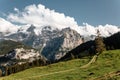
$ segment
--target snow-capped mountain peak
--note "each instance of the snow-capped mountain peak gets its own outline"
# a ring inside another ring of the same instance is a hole
[[[36,25],[38,26],[31,24],[33,25],[26,25],[19,28],[17,32],[28,33],[35,33],[35,35],[39,36],[42,32],[43,31],[51,31],[52,33],[53,30],[57,30],[57,28],[49,26],[42,26]]]

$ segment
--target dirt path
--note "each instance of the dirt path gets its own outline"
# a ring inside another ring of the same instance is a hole
[[[79,68],[86,68],[90,66],[91,64],[95,62],[98,56],[96,55],[94,55],[92,59],[85,65],[84,65]]]
[[[120,71],[115,71],[117,72],[111,72],[97,78],[93,79],[88,79],[91,80],[108,80],[106,79],[111,78],[115,76],[120,76]],[[32,78],[37,77],[39,77],[51,75],[59,73],[62,73],[72,71],[77,69],[70,69],[68,70],[60,71],[46,74],[34,76],[24,78],[18,79],[15,80],[23,80]]]
[[[18,79],[15,80],[23,80],[32,78],[37,77],[39,77],[51,75],[59,73],[63,73],[75,70],[77,69],[68,69],[70,70],[65,70],[56,72],[52,72],[52,73],[45,74],[34,76],[24,78]]]

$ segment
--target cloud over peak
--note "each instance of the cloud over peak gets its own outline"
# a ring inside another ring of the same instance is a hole
[[[19,11],[19,9],[15,8],[14,7],[14,11],[16,11],[16,13],[10,13],[8,16],[8,20],[12,21],[10,22],[15,22],[23,24],[32,24],[42,26],[50,25],[51,26],[56,27],[60,29],[67,27],[73,27],[71,26],[78,27],[77,23],[73,17],[66,16],[62,13],[55,12],[54,10],[50,10],[49,8],[45,8],[45,6],[41,4],[37,5],[33,4],[34,5],[26,6],[23,11]]]

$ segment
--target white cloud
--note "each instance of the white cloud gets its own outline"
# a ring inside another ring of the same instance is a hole
[[[32,24],[42,26],[48,25],[59,28],[60,29],[67,27],[71,27],[69,26],[74,27],[72,26],[77,27],[78,27],[77,23],[74,19],[73,17],[66,16],[62,13],[55,12],[54,10],[51,10],[47,8],[46,9],[44,5],[38,4],[40,5],[35,6],[37,5],[32,5],[25,7],[25,8],[24,10],[20,12],[17,8],[13,9],[18,13],[12,14],[14,13],[9,14],[8,19],[9,20],[13,22],[15,22],[23,24]]]
[[[14,7],[14,12],[15,10],[18,14],[19,13],[19,9],[15,8]]]
[[[2,18],[0,18],[0,32],[9,33],[9,32],[12,33],[16,32],[18,30],[18,26],[13,24],[6,20]]]
[[[49,25],[50,26],[60,29],[64,28],[69,27],[72,29],[76,30],[78,32],[82,35],[96,35],[97,28],[98,29],[99,29],[102,36],[110,36],[108,35],[113,34],[119,31],[120,31],[120,29],[116,26],[107,24],[103,26],[104,25],[98,25],[97,27],[90,25],[86,23],[83,24],[83,26],[78,26],[78,25],[74,18],[69,16],[66,16],[62,13],[56,12],[53,10],[48,9],[50,8],[45,8],[45,6],[41,4],[37,5],[33,5],[35,4],[28,6],[26,6],[23,10],[23,11],[18,10],[20,9],[14,8],[14,11],[16,11],[16,13],[10,13],[8,16],[8,20],[12,22],[16,22],[22,24],[27,24],[25,25],[30,24],[28,25],[33,24],[36,26],[39,26],[38,30],[39,29],[40,31],[40,27],[43,26]]]
[[[120,27],[119,29],[117,26],[107,24],[104,26],[100,25],[95,29],[99,29],[99,30],[101,34],[101,35],[108,36],[117,32],[120,31]]]

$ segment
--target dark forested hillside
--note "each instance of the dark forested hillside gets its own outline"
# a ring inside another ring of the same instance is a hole
[[[95,42],[93,41],[89,41],[87,42],[82,44],[68,52],[64,57],[63,57],[58,61],[64,60],[68,60],[74,58],[78,58],[90,55],[94,55],[95,53],[94,48],[95,50]]]
[[[106,46],[107,50],[118,49],[120,49],[120,32],[117,33],[109,37],[104,39],[104,42]]]
[[[93,40],[94,41],[89,41],[82,44],[68,52],[65,56],[60,59],[59,61],[64,60],[66,60],[74,58],[78,58],[87,56],[91,56],[95,54],[95,41]],[[106,47],[107,50],[120,49],[120,32],[119,32],[117,33],[116,33],[113,35],[109,37],[105,38],[104,39],[104,43]]]

